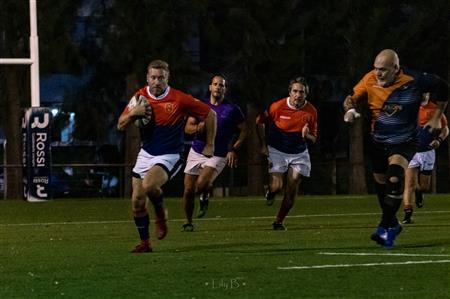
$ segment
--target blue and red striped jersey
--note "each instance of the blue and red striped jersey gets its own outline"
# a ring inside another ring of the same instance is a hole
[[[289,154],[297,154],[307,150],[307,142],[302,136],[302,130],[305,125],[308,124],[311,136],[317,136],[317,112],[314,106],[306,100],[305,104],[302,107],[297,109],[288,104],[289,98],[288,97],[279,100],[271,104],[268,110],[266,111],[258,117],[258,122],[266,124],[266,139],[268,145],[282,152]]]
[[[152,155],[158,155],[179,153],[183,152],[184,142],[184,129],[186,118],[192,116],[202,120],[206,118],[210,110],[209,106],[202,102],[187,94],[169,86],[163,94],[158,97],[154,97],[149,91],[148,85],[136,91],[135,95],[142,95],[148,100],[153,112],[151,123],[140,128],[141,142],[141,147],[147,152]],[[128,113],[128,107],[126,107],[122,113]]]

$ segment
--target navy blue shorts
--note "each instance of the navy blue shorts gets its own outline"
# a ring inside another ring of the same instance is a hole
[[[417,152],[419,144],[417,139],[410,140],[412,141],[399,144],[389,144],[379,143],[372,140],[371,147],[372,172],[382,174],[386,173],[389,164],[388,162],[388,158],[396,154],[403,156],[408,162],[412,159],[415,153]]]

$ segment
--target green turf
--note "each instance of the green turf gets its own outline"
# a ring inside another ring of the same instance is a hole
[[[165,240],[152,242],[155,252],[146,254],[132,254],[128,252],[137,244],[138,237],[131,219],[129,200],[56,200],[45,203],[29,203],[17,201],[0,201],[0,298],[255,298],[450,298],[450,200],[448,195],[429,196],[425,200],[425,207],[414,212],[415,224],[406,225],[393,250],[384,250],[368,239],[379,219],[377,202],[374,196],[360,197],[338,196],[300,196],[286,223],[288,231],[271,231],[271,223],[279,205],[280,198],[269,208],[262,199],[248,197],[221,199],[212,199],[207,215],[202,219],[195,219],[195,232],[180,232],[182,221],[180,199],[167,199],[170,214],[169,233]],[[311,267],[325,265],[347,265],[339,267],[298,269],[280,269],[280,267]],[[401,263],[392,265],[384,265],[380,263]],[[354,255],[362,253],[373,255]]]

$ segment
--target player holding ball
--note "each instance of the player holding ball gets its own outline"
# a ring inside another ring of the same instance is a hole
[[[154,60],[147,66],[147,85],[138,90],[133,97],[137,102],[145,98],[150,108],[145,104],[136,104],[130,103],[124,110],[119,118],[117,126],[122,132],[130,124],[143,119],[150,120],[137,123],[140,129],[141,145],[132,173],[132,208],[134,219],[141,241],[131,252],[136,253],[151,252],[152,248],[150,240],[149,226],[148,200],[152,203],[155,210],[156,237],[163,240],[167,233],[167,212],[164,207],[162,186],[175,175],[182,166],[181,155],[183,148],[183,136],[186,117],[192,116],[205,122],[206,138],[206,144],[202,154],[206,156],[212,156],[214,151],[214,142],[216,131],[216,114],[209,106],[187,94],[168,85],[169,77],[169,66],[167,62],[160,60]]]

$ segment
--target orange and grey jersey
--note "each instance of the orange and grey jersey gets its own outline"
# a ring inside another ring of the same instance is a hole
[[[307,150],[307,142],[302,136],[302,130],[305,125],[308,124],[311,135],[317,136],[317,112],[313,105],[306,101],[302,107],[296,108],[289,104],[289,98],[283,98],[271,104],[268,110],[266,111],[258,117],[258,122],[266,124],[266,140],[268,145],[284,153],[291,154],[297,154]]]
[[[418,113],[423,94],[430,91],[440,101],[446,101],[448,98],[448,87],[446,83],[436,76],[426,73],[422,73],[401,69],[394,83],[386,87],[382,87],[377,84],[375,69],[368,73],[354,86],[352,98],[354,101],[367,100],[369,108],[371,112],[372,124],[372,133],[373,139],[377,142],[388,144],[400,144],[411,140],[417,138],[418,129],[417,124]]]

